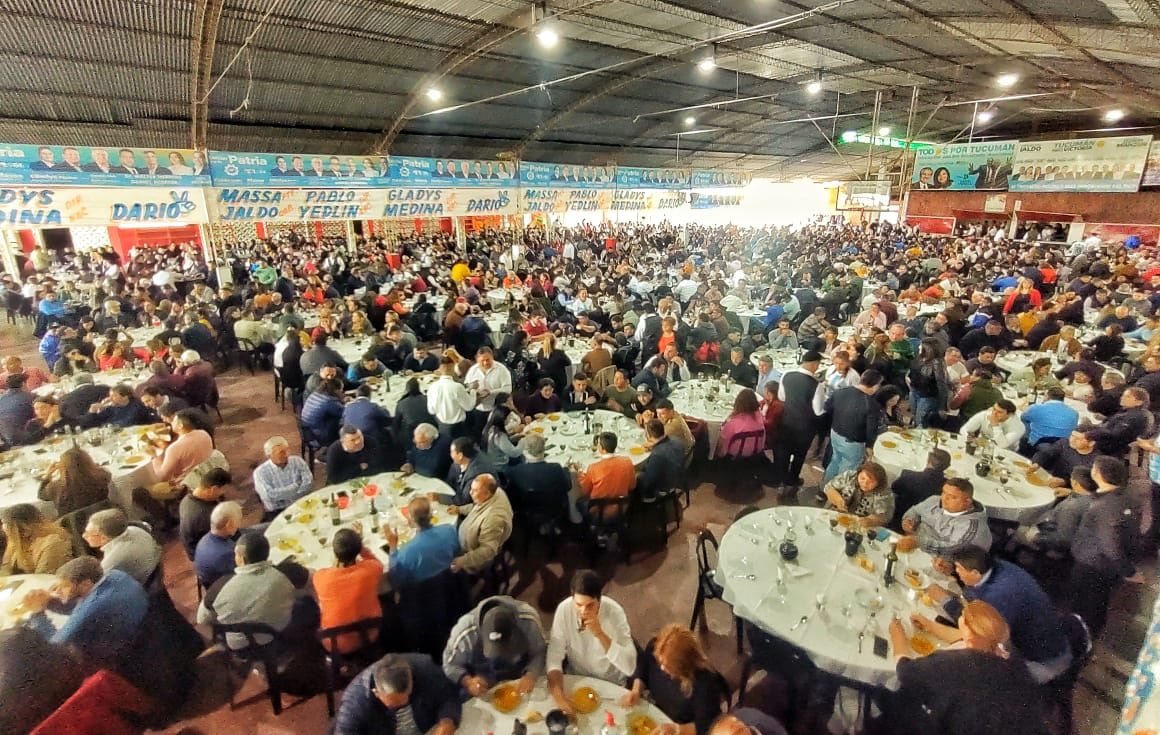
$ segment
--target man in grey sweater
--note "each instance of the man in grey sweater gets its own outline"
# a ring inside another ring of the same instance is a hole
[[[934,565],[948,575],[953,569],[951,558],[958,552],[972,545],[986,550],[990,548],[992,537],[988,526],[986,508],[973,500],[973,487],[968,480],[961,478],[946,478],[940,496],[928,498],[914,506],[903,515],[902,528],[906,535],[899,541],[898,551],[910,551],[917,547],[934,557]]]
[[[162,550],[149,532],[136,526],[130,526],[126,515],[121,509],[108,509],[92,514],[82,535],[87,544],[102,551],[101,567],[106,572],[115,569],[119,569],[135,579],[140,584],[145,585],[159,564]]]
[[[295,589],[287,576],[268,561],[269,543],[263,534],[247,533],[238,538],[235,548],[236,569],[234,575],[225,577],[207,592],[198,610],[197,621],[198,625],[249,623],[264,623],[280,633],[289,625],[295,598]],[[246,638],[239,634],[227,634],[227,644],[234,649],[246,648]],[[268,635],[258,635],[255,639],[260,644],[264,645],[272,641]]]

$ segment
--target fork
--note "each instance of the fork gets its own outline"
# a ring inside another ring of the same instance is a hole
[[[803,615],[790,629],[791,632],[795,631],[795,630],[808,621],[809,617],[808,615]]]

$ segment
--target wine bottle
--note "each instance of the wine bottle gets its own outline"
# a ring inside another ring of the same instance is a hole
[[[336,496],[332,493],[330,500],[330,516],[333,527],[341,525],[341,511],[338,505]]]
[[[897,543],[890,543],[890,550],[887,555],[883,579],[884,587],[890,587],[895,581],[895,570],[898,560]]]

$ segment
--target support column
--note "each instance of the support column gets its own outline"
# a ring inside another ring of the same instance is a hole
[[[0,258],[5,272],[13,277],[16,282],[22,285],[23,281],[15,254],[15,250],[21,247],[19,235],[17,231],[10,229],[2,229],[0,233]]]
[[[465,252],[466,242],[466,236],[463,218],[461,217],[454,217],[453,219],[457,248],[457,252],[461,253]]]

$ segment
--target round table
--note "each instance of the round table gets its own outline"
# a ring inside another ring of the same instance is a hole
[[[28,613],[22,610],[22,601],[27,593],[36,590],[42,590],[51,591],[59,579],[55,575],[43,574],[29,574],[27,575],[14,575],[0,579],[0,629],[7,629],[15,627],[29,617]],[[64,617],[49,613],[50,618],[55,618],[54,623]]]
[[[1034,392],[1024,384],[1018,384],[1014,385],[1006,383],[999,387],[1005,398],[1012,401],[1021,412],[1031,405]],[[1086,402],[1065,396],[1064,404],[1076,410],[1079,422],[1088,422],[1094,424],[1102,423],[1103,419],[1089,410]],[[1046,400],[1045,389],[1039,391],[1037,403],[1041,403]]]
[[[350,528],[355,521],[361,521],[364,543],[387,568],[389,564],[388,555],[382,548],[386,541],[381,531],[371,531],[370,501],[363,496],[361,488],[366,483],[376,484],[379,490],[374,502],[382,524],[389,524],[399,534],[401,543],[406,544],[414,535],[401,510],[413,497],[424,496],[428,493],[452,494],[451,488],[441,480],[414,474],[404,477],[400,472],[387,472],[323,488],[299,499],[282,512],[267,526],[265,534],[270,543],[271,559],[276,563],[291,557],[311,570],[333,567],[335,562],[330,546],[334,532],[343,527]],[[340,524],[333,525],[329,508],[323,503],[333,495],[344,491],[352,498],[348,508],[340,512]],[[432,505],[432,520],[437,525],[455,523],[455,517],[438,505]]]
[[[644,445],[644,431],[631,419],[618,412],[600,409],[591,412],[592,434],[585,433],[585,412],[577,411],[550,414],[543,418],[532,422],[525,427],[524,434],[541,433],[546,441],[546,459],[567,466],[573,462],[584,469],[602,457],[592,448],[596,432],[595,424],[601,424],[600,430],[615,433],[619,439],[616,455],[629,457],[637,466],[648,458],[648,451]]]
[[[995,363],[999,368],[1009,373],[1015,373],[1030,370],[1032,363],[1039,358],[1048,357],[1054,360],[1052,367],[1053,371],[1067,363],[1060,360],[1057,353],[1042,352],[1026,350],[1015,350],[996,356]],[[1106,370],[1122,375],[1121,371],[1104,363],[1100,363]]]
[[[517,718],[526,722],[527,714],[534,711],[544,716],[558,707],[548,690],[546,678],[541,678],[534,688],[512,712],[505,714],[497,710],[491,701],[491,692],[483,696],[470,699],[464,703],[458,732],[479,735],[490,733],[505,735],[512,732]],[[624,708],[617,702],[628,690],[615,684],[590,677],[564,675],[564,688],[569,694],[581,687],[590,687],[600,696],[600,703],[592,713],[578,716],[577,735],[598,735],[605,722],[605,712],[611,712],[618,726],[624,728],[630,719],[640,716],[647,716],[657,725],[671,723],[670,719],[653,704],[642,700],[632,708]],[[545,735],[549,731],[542,718],[537,723],[527,723],[527,735]]]
[[[968,479],[974,488],[974,498],[986,507],[989,519],[1021,523],[1032,522],[1055,503],[1054,489],[1049,486],[1050,475],[1041,469],[1030,472],[1031,462],[1011,450],[995,449],[996,462],[988,477],[978,477],[975,466],[982,457],[981,451],[973,456],[966,454],[966,442],[960,435],[939,431],[940,446],[951,454],[951,465],[947,474]],[[892,481],[897,478],[903,469],[918,470],[925,466],[926,457],[932,447],[931,430],[911,429],[900,431],[889,431],[879,437],[873,449],[874,460],[885,468],[888,478]],[[1006,469],[1011,478],[1006,487],[999,482],[1000,471]]]
[[[328,346],[334,350],[349,364],[357,365],[361,363],[363,357],[374,344],[374,340],[368,336],[362,337],[350,337],[328,340]]]
[[[123,508],[131,506],[131,492],[134,487],[147,486],[154,482],[151,462],[153,455],[151,443],[160,436],[153,427],[136,426],[124,429],[101,428],[86,430],[75,437],[76,442],[98,465],[111,472],[110,499]],[[32,503],[44,510],[53,509],[50,503],[37,500],[39,487],[51,464],[57,460],[62,452],[72,446],[73,437],[54,435],[35,445],[16,447],[0,454],[0,507],[7,507],[21,503]]]
[[[406,385],[412,377],[418,379],[420,388],[424,393],[437,378],[436,373],[430,372],[399,374],[387,378],[371,379],[369,383],[372,389],[371,400],[393,414],[406,389]]]
[[[491,304],[494,309],[499,309],[508,303],[509,297],[515,301],[519,301],[526,297],[527,291],[523,288],[519,287],[513,288],[506,288],[500,287],[488,291],[486,295]]]
[[[874,636],[889,639],[888,627],[893,616],[898,613],[910,635],[909,614],[917,611],[933,619],[939,612],[921,592],[932,581],[947,587],[948,581],[931,568],[929,556],[918,550],[900,554],[893,586],[883,585],[887,541],[863,542],[859,556],[852,559],[844,554],[843,528],[829,525],[841,514],[821,509],[800,507],[779,507],[749,514],[732,525],[721,538],[715,575],[735,613],[767,633],[801,647],[818,667],[830,673],[875,686],[897,687],[894,656],[880,657],[874,654]],[[794,535],[799,554],[793,562],[783,562],[777,549],[789,532]],[[907,579],[908,569],[917,573],[917,586]],[[940,645],[934,637],[924,636],[932,644]]]
[[[674,387],[669,397],[678,413],[698,419],[705,422],[708,434],[709,458],[712,459],[715,455],[722,425],[732,412],[734,400],[745,387],[738,384],[714,379],[697,379],[672,383]],[[715,396],[710,390],[715,387],[719,390]]]
[[[90,373],[93,383],[110,387],[123,383],[135,388],[153,375],[145,368],[124,367],[120,369],[106,370],[98,372]],[[59,398],[72,390],[78,385],[74,376],[65,376],[55,383],[46,383],[32,392],[40,396],[47,396],[54,395]]]

